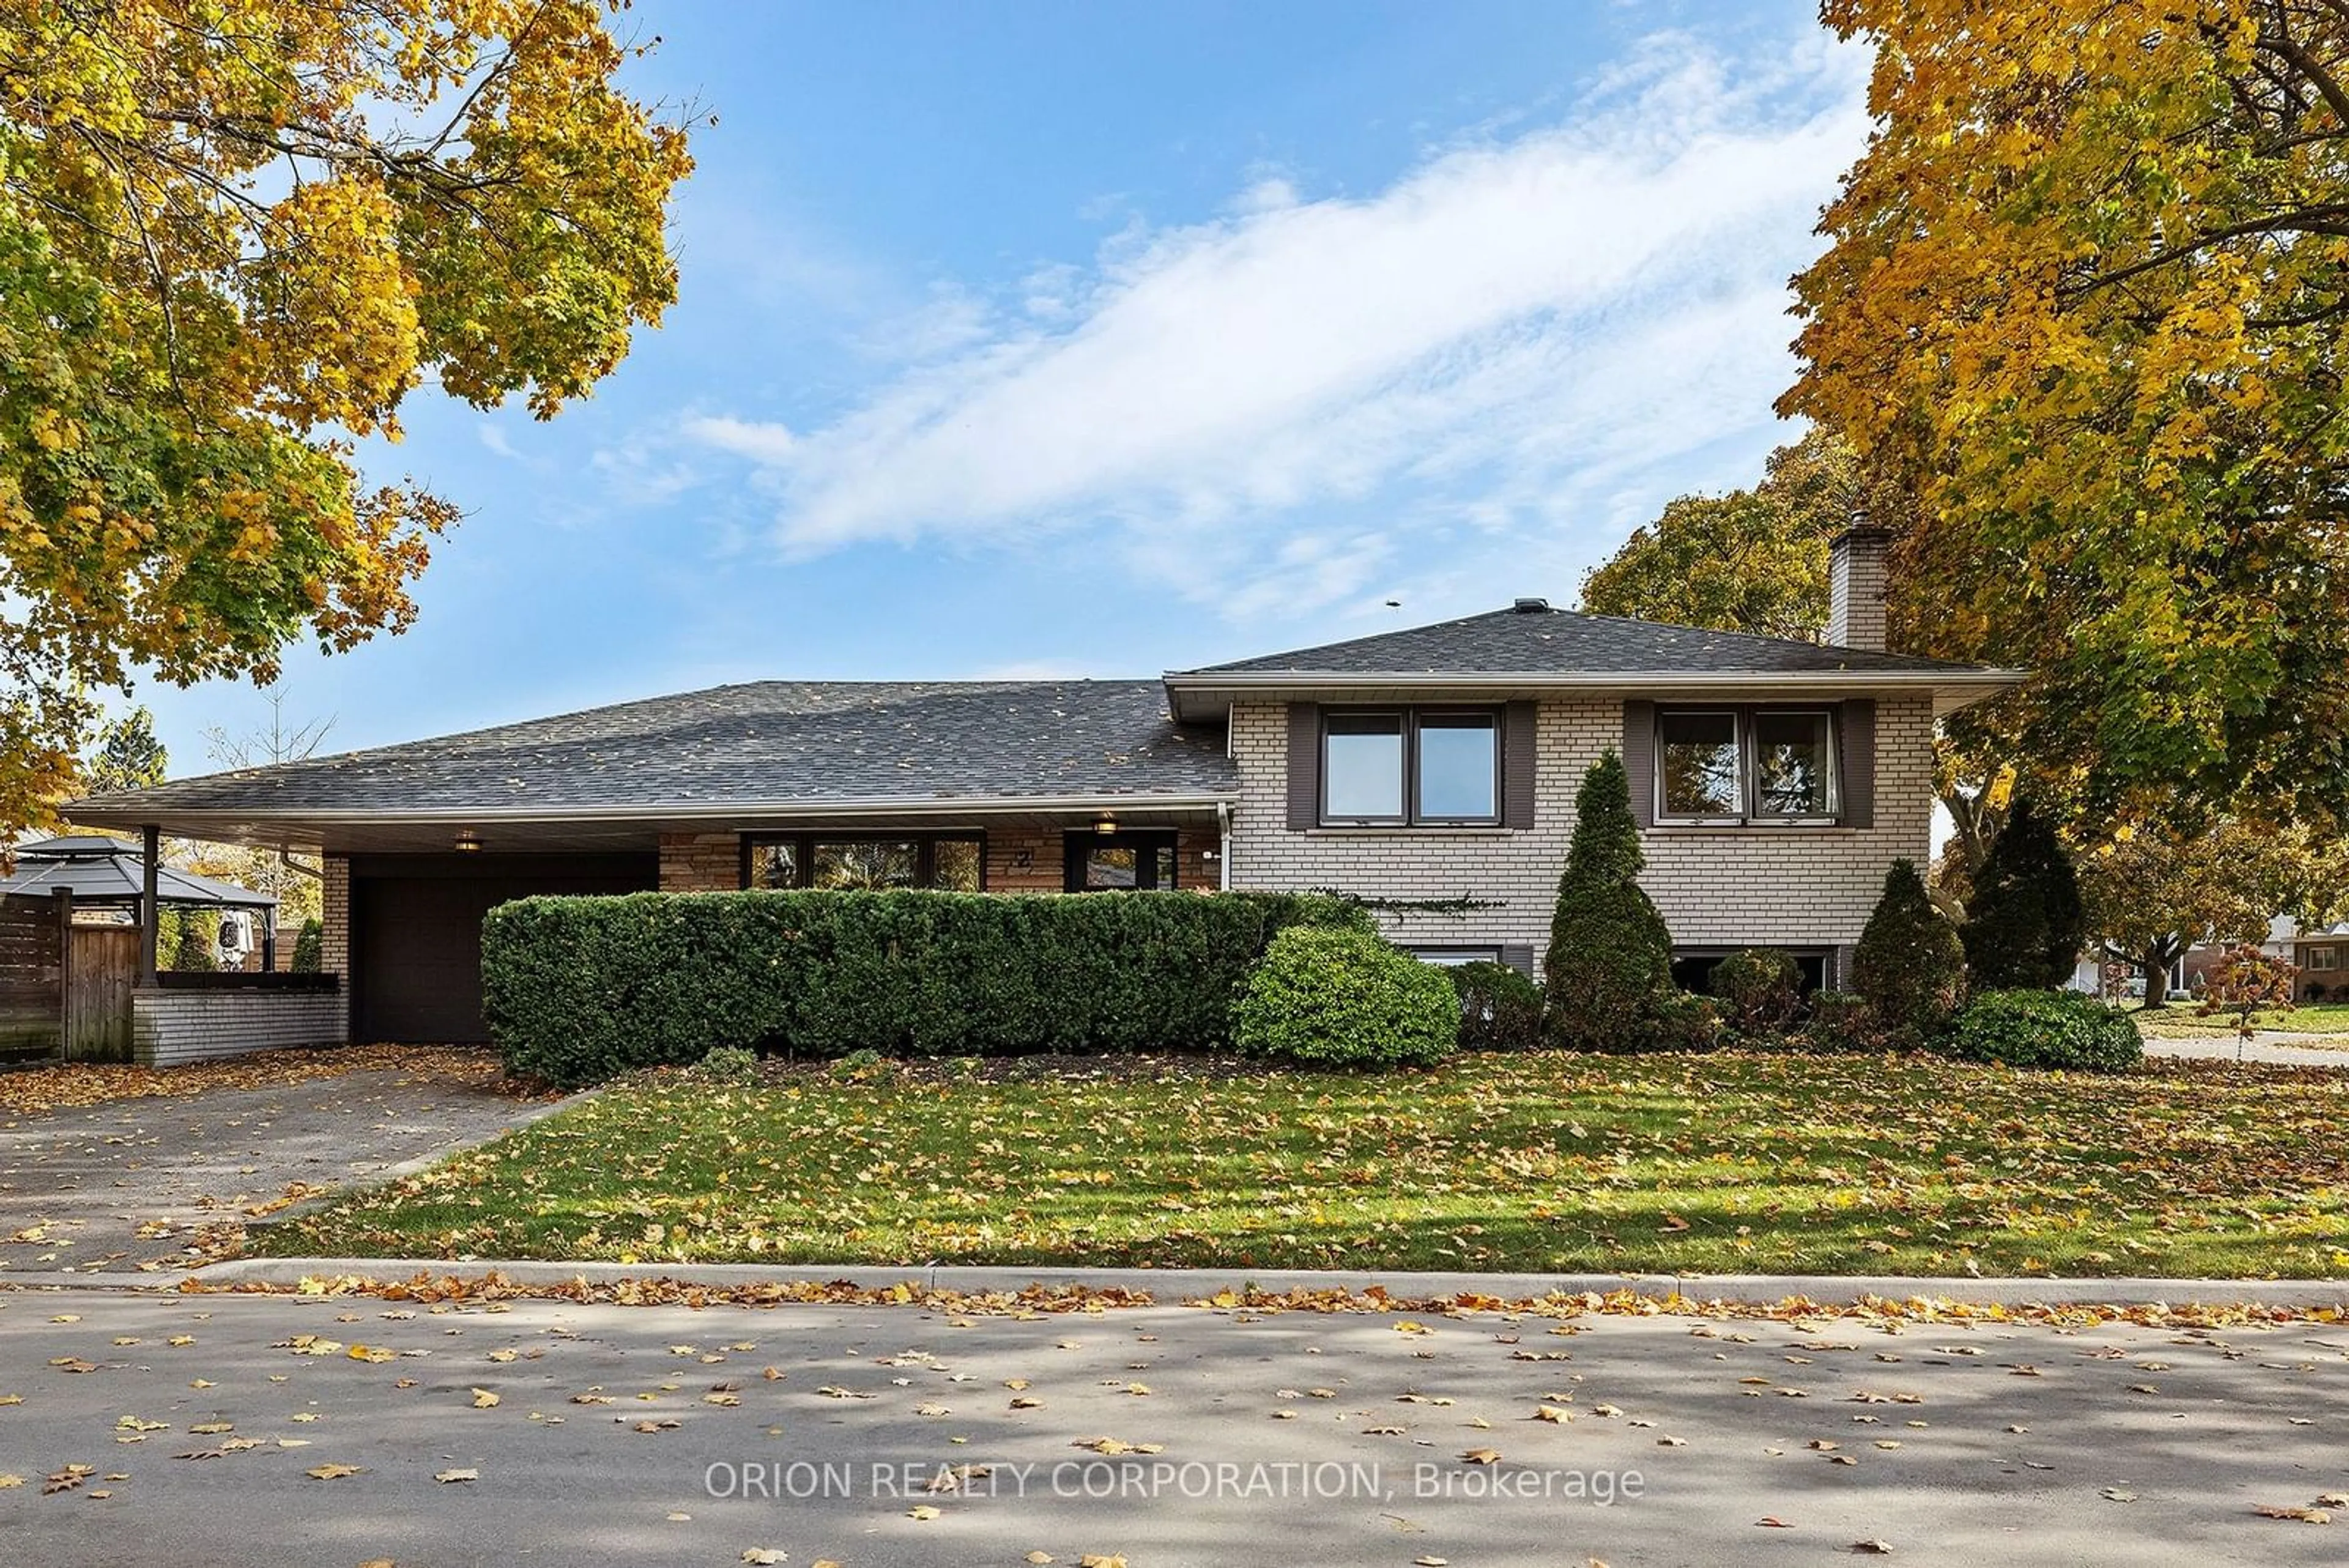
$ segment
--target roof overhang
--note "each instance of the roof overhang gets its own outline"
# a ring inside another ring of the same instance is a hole
[[[1047,796],[999,795],[650,804],[591,806],[429,805],[402,809],[342,809],[295,805],[218,810],[94,805],[66,809],[77,825],[123,830],[153,824],[169,835],[213,842],[321,849],[328,853],[422,852],[451,849],[459,831],[468,831],[491,850],[621,850],[655,847],[661,834],[674,832],[785,832],[822,826],[854,831],[889,827],[982,826],[999,822],[1093,822],[1106,815],[1134,826],[1214,823],[1237,794],[1115,793]]]
[[[1956,667],[1951,669],[1731,673],[1680,670],[1640,672],[1472,672],[1234,670],[1170,673],[1164,678],[1177,720],[1197,722],[1221,717],[1235,701],[1277,700],[1365,701],[1423,701],[1430,695],[1459,701],[1495,701],[1567,693],[1615,698],[1649,698],[1661,694],[1694,701],[1811,701],[1903,694],[1930,694],[1937,715],[1951,712],[2010,690],[2025,680],[2025,671],[2003,669]]]

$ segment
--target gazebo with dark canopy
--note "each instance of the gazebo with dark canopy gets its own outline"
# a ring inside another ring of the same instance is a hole
[[[264,973],[274,969],[274,896],[163,865],[132,841],[101,836],[73,836],[36,841],[15,847],[15,874],[0,879],[0,892],[49,895],[69,890],[74,907],[127,909],[142,932],[142,965],[151,972],[157,966],[157,918],[162,906],[254,910],[261,929],[262,964]]]

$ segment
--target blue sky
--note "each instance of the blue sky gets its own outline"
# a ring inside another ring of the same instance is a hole
[[[1864,141],[1865,59],[1819,31],[1810,4],[1045,4],[722,5],[638,0],[633,24],[664,42],[631,76],[636,89],[716,111],[673,212],[682,297],[597,393],[548,424],[417,393],[401,445],[364,454],[381,477],[412,472],[468,509],[420,585],[415,628],[332,659],[296,649],[284,682],[290,717],[336,716],[328,750],[379,743],[736,680],[1148,674],[1493,607],[1526,593],[1571,604],[1580,576],[1672,494],[1750,483],[1785,431],[1768,407],[1791,375],[1785,280],[1816,252],[1815,214]],[[179,774],[205,771],[203,729],[254,727],[266,705],[247,685],[179,690],[142,684]]]

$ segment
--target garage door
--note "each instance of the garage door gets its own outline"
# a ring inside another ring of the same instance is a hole
[[[651,889],[657,885],[657,857],[648,855],[353,857],[351,888],[353,1039],[364,1043],[474,1043],[490,1038],[481,1015],[481,934],[482,917],[499,903],[531,895],[619,893]]]

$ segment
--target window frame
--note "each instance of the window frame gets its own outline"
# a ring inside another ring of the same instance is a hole
[[[2308,950],[2309,961],[2306,967],[2311,971],[2334,972],[2339,967],[2337,947],[2332,944],[2311,945]]]
[[[1402,945],[1402,950],[1422,962],[1441,968],[1462,967],[1474,962],[1503,963],[1502,949],[1497,945],[1457,944],[1423,944]]]
[[[1655,826],[1670,827],[1764,826],[1827,827],[1841,826],[1847,806],[1841,774],[1843,751],[1840,713],[1833,704],[1768,703],[1748,704],[1657,705],[1651,739],[1651,816]],[[1738,810],[1732,815],[1692,815],[1671,812],[1665,798],[1664,726],[1667,718],[1690,715],[1727,716],[1733,722],[1738,769]],[[1801,717],[1823,720],[1826,753],[1824,770],[1827,810],[1817,814],[1786,815],[1762,811],[1756,720],[1765,717]]]
[[[937,845],[947,842],[976,844],[977,849],[978,892],[987,891],[988,877],[987,836],[984,829],[895,832],[885,830],[818,830],[781,833],[743,834],[741,839],[740,882],[743,889],[792,890],[813,888],[813,848],[818,842],[861,841],[888,843],[914,843],[916,848],[915,890],[960,891],[937,888]],[[760,850],[771,845],[793,846],[796,878],[788,888],[766,888],[766,883],[754,879]]]
[[[1070,828],[1063,832],[1063,889],[1071,895],[1128,891],[1144,892],[1183,890],[1180,829],[1172,828],[1122,828],[1106,835],[1093,829]],[[1134,888],[1092,888],[1084,885],[1085,855],[1091,848],[1104,845],[1131,846],[1135,850],[1137,879]],[[1159,880],[1159,856],[1165,855],[1166,879]],[[1143,866],[1151,867],[1147,884],[1141,879]]]
[[[1506,713],[1500,705],[1477,703],[1325,705],[1319,710],[1317,763],[1318,774],[1317,826],[1332,828],[1408,828],[1496,827],[1504,825],[1506,778]],[[1330,742],[1332,719],[1392,717],[1399,722],[1400,815],[1333,816],[1330,809]],[[1421,732],[1426,720],[1483,719],[1489,727],[1492,743],[1492,811],[1479,815],[1437,815],[1423,811]]]

